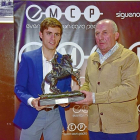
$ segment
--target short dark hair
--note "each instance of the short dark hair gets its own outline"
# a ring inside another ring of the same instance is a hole
[[[44,33],[43,32],[44,30],[49,28],[50,27],[59,27],[61,32],[60,32],[62,36],[63,30],[63,28],[61,23],[55,18],[49,17],[50,18],[46,18],[41,22],[40,27],[40,32]]]

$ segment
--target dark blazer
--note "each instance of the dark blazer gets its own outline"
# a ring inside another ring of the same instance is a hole
[[[28,105],[27,101],[30,97],[34,97],[35,98],[40,97],[37,95],[41,95],[42,93],[41,85],[43,80],[43,74],[42,55],[42,48],[40,48],[38,49],[33,51],[27,52],[22,54],[22,58],[20,63],[19,68],[17,75],[16,83],[15,88],[14,90],[18,98],[20,99],[21,103],[18,110],[16,115],[14,119],[14,123],[21,128],[26,129],[30,127],[36,118],[38,114],[38,111],[34,108],[29,105]],[[70,91],[71,91],[71,76],[70,76],[58,81],[57,86],[57,88],[61,90],[61,92]],[[59,105],[59,110],[63,126],[66,131],[67,128],[67,124],[65,116],[65,109],[60,106]],[[60,53],[56,53],[58,54],[58,60],[57,58],[58,63],[60,63],[62,55]]]

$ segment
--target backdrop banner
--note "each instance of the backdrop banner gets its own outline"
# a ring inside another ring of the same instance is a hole
[[[116,1],[108,2],[78,1],[67,2],[63,1],[14,1],[14,24],[15,52],[15,79],[17,74],[18,66],[21,60],[21,56],[23,52],[30,51],[38,48],[42,45],[41,41],[39,37],[40,24],[43,19],[47,17],[54,17],[58,19],[62,23],[63,27],[63,33],[61,41],[57,49],[62,55],[67,53],[72,56],[73,64],[74,68],[80,69],[80,80],[83,85],[85,78],[85,71],[88,57],[95,51],[96,47],[95,41],[94,37],[95,25],[99,20],[107,18],[115,21],[119,28],[120,36],[118,42],[122,44],[127,48],[133,51],[137,54],[140,60],[140,2],[125,2]],[[67,133],[63,131],[62,140],[77,140],[78,137],[82,140],[88,140],[88,131],[87,127],[88,123],[88,106],[84,105],[79,105],[71,104],[70,108],[66,110],[66,115],[68,123],[68,129]],[[72,84],[72,89],[75,90],[79,89],[78,85],[73,79]],[[18,108],[19,103],[15,99],[15,108]],[[20,132],[17,128],[16,134],[18,138]],[[138,100],[138,111],[140,112],[139,102]],[[15,109],[16,114],[17,109]]]

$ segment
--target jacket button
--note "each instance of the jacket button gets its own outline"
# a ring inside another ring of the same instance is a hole
[[[98,82],[98,85],[100,85],[100,82]]]
[[[100,115],[103,115],[103,112],[101,112]]]

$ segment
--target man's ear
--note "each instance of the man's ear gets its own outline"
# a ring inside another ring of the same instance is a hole
[[[115,32],[115,40],[118,40],[119,36],[119,33],[117,32]]]
[[[39,36],[42,40],[42,32],[39,32]]]
[[[42,32],[39,32],[39,37],[42,42]]]

